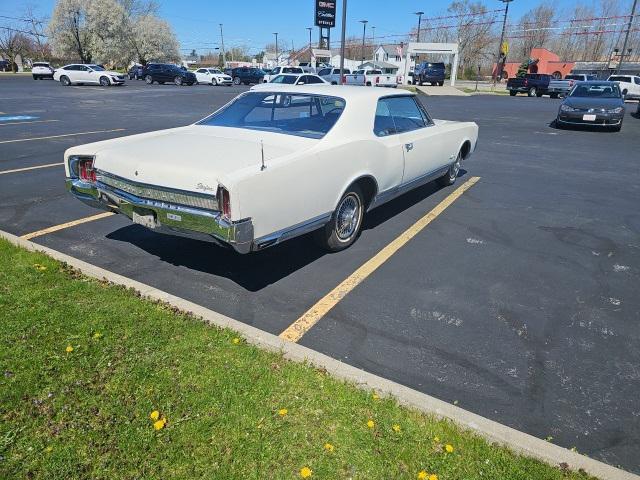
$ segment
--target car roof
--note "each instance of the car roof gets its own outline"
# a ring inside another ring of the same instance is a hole
[[[616,81],[600,80],[590,80],[581,82],[580,81],[580,85],[604,85],[611,86],[616,84],[617,82]]]
[[[287,89],[290,93],[311,94],[333,96],[344,98],[346,100],[354,99],[363,100],[369,99],[375,101],[380,98],[391,96],[408,96],[406,95],[416,96],[412,92],[402,89],[396,89],[358,86],[352,85],[331,85],[327,83],[323,84],[295,85],[277,84],[266,83],[269,87],[259,89],[261,93],[268,92],[271,88],[275,92],[280,92]]]

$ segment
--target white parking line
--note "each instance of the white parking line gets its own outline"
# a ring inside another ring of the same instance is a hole
[[[52,119],[50,120],[42,120],[28,121],[16,122],[4,123],[0,123],[0,126],[14,125],[23,124],[44,123],[57,122],[61,121]]]
[[[61,162],[59,163],[55,163],[36,166],[14,169],[2,171],[0,171],[0,175],[15,173],[33,170],[38,169],[47,168],[51,167],[65,165],[63,164],[65,163]]]
[[[35,137],[31,138],[19,139],[0,141],[0,144],[13,143],[30,141],[50,139],[66,137],[85,135],[103,133],[109,133],[113,132],[124,131],[124,128],[117,129],[105,130],[98,131],[82,132],[66,134],[50,136],[42,137]]]

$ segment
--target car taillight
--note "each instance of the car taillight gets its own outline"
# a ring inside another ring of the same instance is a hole
[[[524,79],[524,84],[523,82],[524,86],[526,86],[528,85],[528,79]]]
[[[378,84],[380,81],[380,77],[376,77],[376,79],[375,83]]]
[[[91,158],[89,159],[83,159],[79,160],[78,167],[78,173],[80,180],[90,183],[96,183],[96,173],[93,167],[93,159]]]
[[[230,219],[231,217],[231,213],[230,196],[228,191],[225,187],[220,186],[217,193],[218,201],[219,208],[225,218]]]
[[[343,75],[342,78],[341,82],[343,83],[341,84],[345,84],[346,82],[346,75]]]

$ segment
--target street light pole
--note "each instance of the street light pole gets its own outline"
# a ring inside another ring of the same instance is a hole
[[[421,24],[421,19],[423,14],[424,16],[424,12],[420,11],[419,12],[415,12],[415,16],[416,14],[418,17],[418,25],[416,41],[418,43],[420,42]]]
[[[340,68],[340,84],[344,84],[344,63],[345,49],[346,31],[347,9],[347,0],[343,0],[342,5],[342,18],[341,41]]]
[[[359,22],[363,24],[363,28],[362,47],[362,53],[361,57],[362,59],[362,63],[364,63],[365,59],[365,40],[366,30],[366,26],[368,22],[367,20],[362,20]]]
[[[273,34],[275,35],[275,59],[276,67],[279,63],[278,58],[278,32],[274,32]]]
[[[374,26],[371,27],[372,31],[372,60],[375,64],[375,49],[376,51],[375,42],[375,31],[376,27]]]
[[[637,0],[634,0],[625,36],[624,44],[622,49],[620,59],[616,73],[620,73],[623,64],[625,53],[627,50],[628,40],[634,18],[635,16],[635,12],[637,4]],[[629,54],[630,56],[630,51]]]
[[[309,42],[308,46],[309,52],[309,66],[311,66],[312,60],[312,46],[311,48],[312,40],[312,33],[313,27],[306,27],[306,28],[309,32]]]
[[[223,30],[223,24],[221,23],[219,24],[220,28],[221,41],[222,53],[222,57],[223,61],[222,66],[223,70],[226,66],[226,55],[224,43]]]
[[[500,41],[498,51],[498,58],[496,66],[496,72],[494,76],[494,89],[496,84],[497,80],[502,78],[502,73],[504,65],[504,60],[506,60],[506,54],[504,55],[504,59],[502,58],[503,52],[503,45],[507,19],[508,14],[509,4],[512,0],[499,0],[506,4]]]

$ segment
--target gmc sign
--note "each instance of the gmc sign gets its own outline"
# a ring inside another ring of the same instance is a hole
[[[330,28],[335,27],[336,7],[336,0],[316,0],[315,5],[315,25],[319,27]]]

